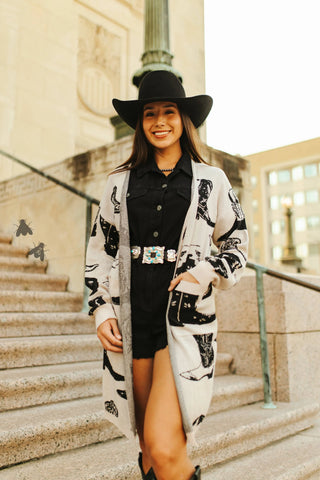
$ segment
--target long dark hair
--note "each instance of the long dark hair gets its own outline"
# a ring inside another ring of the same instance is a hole
[[[116,168],[112,173],[117,173],[123,171],[130,170],[148,162],[148,160],[152,157],[154,148],[147,140],[144,133],[142,123],[143,115],[142,117],[142,112],[140,113],[134,135],[132,151],[130,157],[123,163]],[[188,115],[183,110],[179,108],[183,127],[183,132],[180,139],[180,143],[183,153],[187,153],[195,163],[207,163],[203,158],[200,152],[201,146],[201,142],[197,131]]]

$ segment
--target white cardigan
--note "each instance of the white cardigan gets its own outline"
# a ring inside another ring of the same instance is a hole
[[[238,200],[223,170],[205,164],[192,162],[193,176],[191,201],[181,233],[177,257],[175,275],[187,270],[198,280],[199,284],[183,281],[170,293],[167,311],[167,330],[169,350],[185,431],[188,437],[205,417],[212,397],[214,370],[217,352],[216,346],[217,326],[215,311],[214,290],[231,288],[240,278],[244,270],[247,256],[248,238],[244,216]],[[136,433],[132,379],[132,358],[130,304],[130,270],[131,264],[129,230],[127,213],[126,198],[130,171],[110,174],[97,214],[87,252],[86,283],[91,290],[89,298],[90,314],[94,314],[97,327],[108,318],[117,318],[123,341],[123,353],[104,352],[103,394],[105,409],[109,418],[128,438]],[[211,255],[211,240],[219,250],[217,254]]]

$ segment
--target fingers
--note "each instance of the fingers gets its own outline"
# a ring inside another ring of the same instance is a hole
[[[99,326],[97,331],[97,335],[104,349],[115,352],[122,352],[123,350],[122,338],[119,330],[118,325],[117,319],[108,319]]]
[[[169,285],[168,291],[172,291],[181,281],[182,280],[187,281],[193,283],[199,283],[197,279],[191,274],[188,272],[183,272],[183,273],[174,278],[170,283],[170,287]]]

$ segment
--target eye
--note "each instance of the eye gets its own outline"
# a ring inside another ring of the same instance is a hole
[[[168,111],[167,109],[165,113],[168,114],[173,114],[176,112],[172,109],[168,109]]]
[[[149,111],[144,112],[144,117],[150,117],[154,116],[154,113],[153,112],[148,110]]]

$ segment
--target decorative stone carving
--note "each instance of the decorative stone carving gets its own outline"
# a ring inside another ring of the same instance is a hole
[[[95,24],[83,17],[79,17],[79,39],[78,62],[78,93],[82,106],[96,115],[105,116],[113,115],[112,105],[111,101],[113,97],[119,96],[120,74],[121,39],[116,35],[108,31],[100,25]]]

